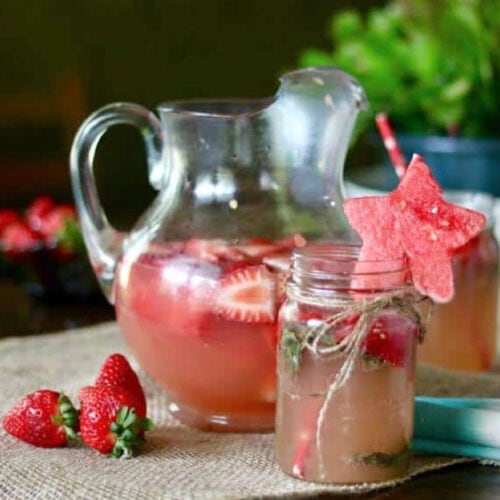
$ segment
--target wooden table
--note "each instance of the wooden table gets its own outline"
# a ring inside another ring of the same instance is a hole
[[[114,312],[112,307],[104,301],[86,304],[56,303],[46,303],[29,296],[23,288],[12,280],[0,279],[0,337],[15,336],[23,336],[75,328],[81,326],[90,325],[114,319]],[[500,498],[500,468],[473,464],[459,466],[419,477],[391,490],[356,496],[356,498],[385,499],[426,499],[443,498],[485,500]]]

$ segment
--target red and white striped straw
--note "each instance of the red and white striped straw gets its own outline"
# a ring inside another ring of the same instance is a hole
[[[400,179],[404,176],[407,166],[406,160],[401,150],[389,120],[388,116],[384,113],[378,113],[375,117],[375,121],[379,132],[390,159],[398,177]]]

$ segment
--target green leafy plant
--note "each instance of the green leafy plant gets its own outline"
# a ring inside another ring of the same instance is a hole
[[[332,51],[309,49],[301,53],[300,64],[304,66],[333,65],[340,67],[355,76],[364,87],[371,105],[371,112],[386,111],[398,132],[477,137],[499,135],[498,122],[500,95],[498,82],[500,63],[500,17],[498,13],[498,3],[494,0],[394,0],[385,7],[372,9],[366,17],[353,10],[344,11],[331,20]],[[370,116],[364,116],[364,126],[368,124]]]

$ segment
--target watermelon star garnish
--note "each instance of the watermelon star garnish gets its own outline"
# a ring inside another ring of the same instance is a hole
[[[344,209],[351,225],[359,234],[362,240],[361,259],[368,260],[393,259],[407,258],[415,289],[439,303],[447,302],[452,299],[454,291],[451,260],[455,251],[481,232],[486,224],[486,217],[481,213],[452,204],[444,200],[440,188],[422,157],[418,155],[414,155],[398,187],[386,196],[373,196],[347,199],[344,203]]]

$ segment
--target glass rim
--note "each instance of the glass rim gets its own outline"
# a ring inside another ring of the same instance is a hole
[[[292,269],[304,262],[317,265],[324,264],[338,264],[340,269],[344,266],[350,266],[349,274],[353,274],[351,267],[355,264],[361,264],[368,269],[371,264],[374,267],[379,267],[384,270],[375,271],[376,274],[383,272],[396,272],[403,271],[408,269],[408,264],[406,258],[376,259],[359,259],[361,251],[361,244],[355,243],[335,243],[324,242],[320,243],[313,243],[294,250],[292,254]],[[372,274],[365,271],[363,272],[354,274]]]
[[[184,99],[162,102],[156,106],[159,113],[169,113],[194,117],[221,118],[233,118],[251,116],[260,113],[276,101],[276,96],[270,96],[259,98],[202,98]],[[236,112],[218,112],[216,108],[228,107],[234,106]],[[213,107],[214,111],[207,111],[208,107]]]
[[[411,274],[406,257],[401,258],[364,260],[360,259],[361,244],[351,243],[313,243],[294,251],[292,255],[291,272],[288,288],[303,297],[309,296],[307,294],[352,298],[352,294],[359,294],[363,296],[377,294],[398,293],[412,287]]]

